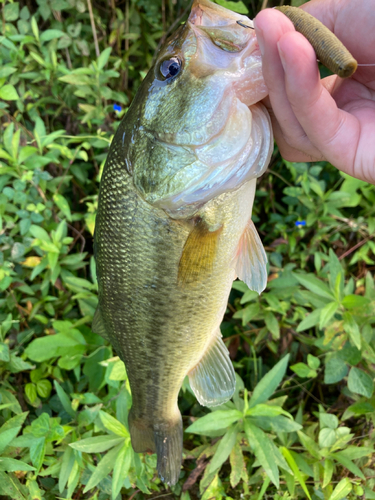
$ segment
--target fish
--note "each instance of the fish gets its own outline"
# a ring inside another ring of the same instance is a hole
[[[250,19],[206,0],[195,0],[188,19],[162,47],[153,66],[143,81],[126,115],[116,131],[101,178],[94,242],[99,301],[93,320],[93,331],[107,338],[125,364],[132,393],[132,405],[128,419],[132,446],[135,452],[156,452],[158,477],[168,485],[177,484],[181,470],[183,443],[182,419],[177,402],[179,392],[186,375],[199,404],[210,407],[223,404],[231,398],[235,388],[235,373],[220,330],[233,280],[238,277],[259,293],[265,288],[267,281],[267,256],[251,218],[257,179],[267,168],[273,149],[273,137],[269,115],[260,101],[269,93],[263,80],[261,57],[254,30],[246,29],[241,25],[252,26]]]

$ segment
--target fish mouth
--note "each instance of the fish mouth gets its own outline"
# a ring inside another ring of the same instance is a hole
[[[199,89],[201,106],[205,107],[207,113],[203,114],[202,107],[191,106],[187,108],[180,131],[153,133],[154,139],[177,156],[180,152],[187,161],[171,175],[166,175],[157,192],[147,193],[146,201],[164,210],[174,219],[190,217],[204,204],[221,195],[237,190],[246,182],[261,175],[267,166],[273,147],[271,127],[268,115],[263,106],[256,104],[269,93],[263,81],[261,56],[254,31],[243,27],[237,21],[248,26],[253,24],[247,17],[237,14],[207,0],[195,0],[186,27],[195,34],[195,53],[189,56],[187,83],[201,81]],[[193,119],[197,114],[203,117],[202,122]]]
[[[251,27],[253,27],[252,21],[246,16],[234,12],[208,0],[194,0],[189,17],[189,22],[198,26],[225,26],[225,25],[237,23],[238,20]]]

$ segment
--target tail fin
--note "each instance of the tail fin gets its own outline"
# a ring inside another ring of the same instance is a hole
[[[155,447],[154,432],[148,421],[144,419],[135,417],[133,409],[132,407],[128,416],[128,421],[131,439],[132,447],[135,452],[140,453],[150,451],[154,453],[155,451]]]
[[[156,451],[157,455],[157,468],[160,479],[169,486],[174,485],[178,482],[182,460],[183,432],[181,415],[178,411],[178,418],[172,421],[167,421],[153,425],[143,419],[139,419],[135,418],[130,409],[129,418],[129,426],[132,445],[135,452]]]
[[[157,459],[157,468],[160,479],[169,486],[174,485],[178,482],[181,466],[182,458],[183,436],[183,432],[181,415],[179,412],[178,416],[178,420],[161,426],[155,426],[155,440]]]

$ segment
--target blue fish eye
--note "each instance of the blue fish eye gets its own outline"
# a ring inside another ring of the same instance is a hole
[[[167,59],[161,62],[159,69],[160,73],[163,78],[163,79],[167,80],[174,77],[180,72],[182,65],[182,64],[181,60],[177,57],[172,57],[169,59]]]

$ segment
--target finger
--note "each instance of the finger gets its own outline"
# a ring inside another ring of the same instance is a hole
[[[312,145],[296,117],[288,100],[285,85],[285,75],[277,45],[280,39],[288,33],[295,33],[292,23],[280,12],[271,9],[267,9],[258,14],[255,20],[255,26],[260,47],[263,52],[262,61],[264,79],[269,91],[269,97],[272,109],[271,117],[275,135],[281,154],[287,159],[301,161],[301,151],[308,155],[303,160],[321,159],[321,155]],[[302,46],[312,51],[311,64],[316,68],[316,57],[309,43],[304,39]],[[300,40],[297,39],[299,45],[295,48],[296,52],[300,51]],[[303,49],[300,57],[304,57]]]
[[[357,118],[338,108],[336,103],[328,91],[321,83],[318,71],[311,63],[311,53],[309,57],[307,48],[303,48],[302,54],[294,49],[298,44],[296,39],[300,38],[302,44],[304,37],[298,33],[287,33],[278,42],[279,52],[285,73],[285,86],[287,97],[296,118],[312,144],[326,159],[339,168],[349,173],[353,171],[354,158],[358,143],[360,130]]]

